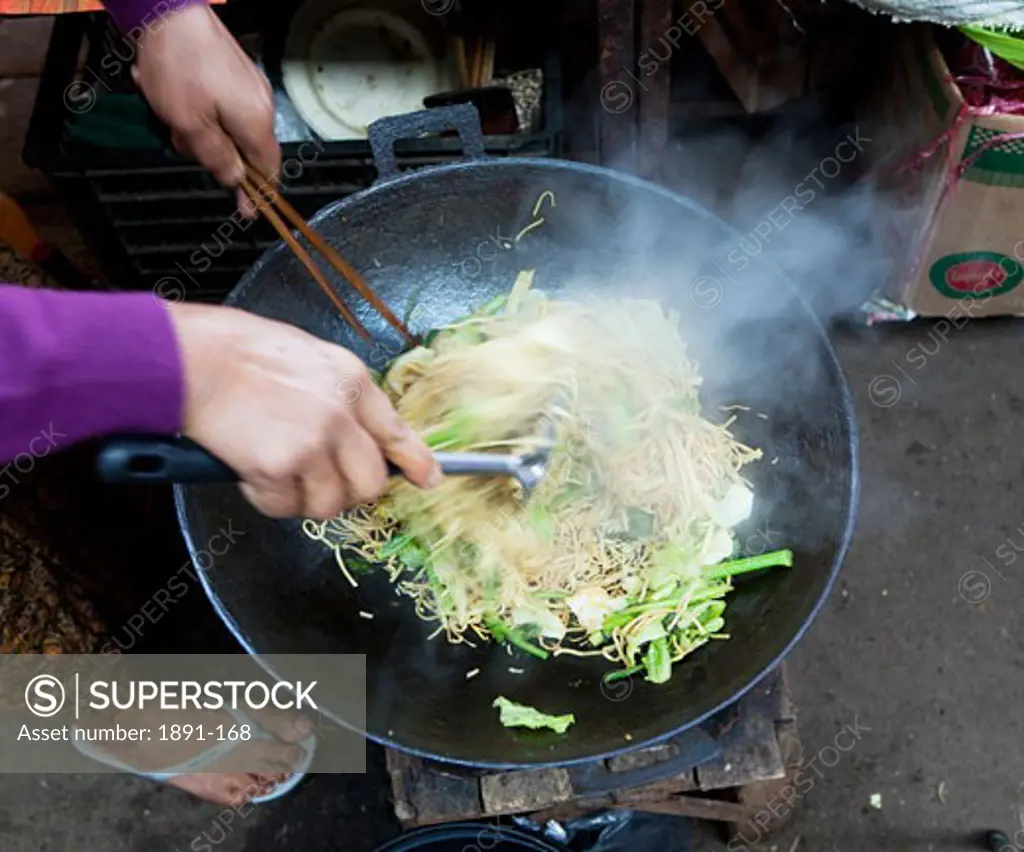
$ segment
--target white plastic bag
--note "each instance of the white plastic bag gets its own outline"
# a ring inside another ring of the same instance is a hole
[[[919,21],[951,26],[959,26],[972,24],[1011,29],[1024,29],[1024,3],[1019,0],[944,0],[850,0],[858,5],[874,13],[887,15],[900,22]]]

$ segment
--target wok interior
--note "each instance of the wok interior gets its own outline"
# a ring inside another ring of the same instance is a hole
[[[722,263],[737,239],[722,223],[681,199],[631,179],[566,163],[516,160],[459,165],[392,182],[323,210],[312,222],[401,317],[416,309],[413,330],[422,330],[457,318],[509,288],[520,268],[537,268],[536,286],[553,292],[573,282],[635,296],[653,295],[680,312],[692,353],[701,365],[707,414],[718,404],[738,403],[752,407],[734,426],[739,438],[764,450],[764,460],[746,468],[755,485],[755,516],[738,532],[741,545],[751,553],[790,546],[796,565],[747,581],[730,596],[726,616],[731,640],[712,642],[675,667],[670,683],[656,687],[641,680],[602,686],[606,661],[565,656],[544,662],[490,647],[450,646],[414,615],[410,600],[397,597],[383,576],[363,577],[357,591],[344,580],[327,549],[303,536],[298,522],[277,522],[260,517],[230,485],[179,488],[179,514],[194,553],[230,520],[242,536],[204,572],[222,613],[248,650],[258,653],[366,654],[368,675],[367,732],[372,738],[438,758],[481,765],[525,765],[590,759],[677,732],[736,697],[770,667],[805,628],[828,589],[846,546],[855,494],[852,414],[844,381],[822,330],[765,261],[744,275]],[[264,257],[231,295],[234,304],[349,346],[373,362],[399,351],[400,341],[365,304],[356,312],[382,342],[373,352],[354,336],[291,254],[279,246]],[[501,728],[491,702],[499,694],[553,713],[575,712],[577,721],[565,736]],[[544,205],[545,222],[507,250],[498,247],[534,220],[533,207],[544,190],[554,191],[557,206]],[[375,613],[372,622],[358,617],[360,609]],[[716,284],[722,300],[709,308]],[[468,682],[465,674],[476,667],[482,672]]]

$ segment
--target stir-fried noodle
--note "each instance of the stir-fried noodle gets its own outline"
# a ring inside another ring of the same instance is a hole
[[[531,289],[532,273],[522,273],[508,296],[437,332],[395,361],[382,382],[401,414],[434,449],[528,453],[553,423],[555,436],[546,477],[525,501],[513,479],[452,477],[428,493],[396,479],[383,500],[323,524],[306,521],[305,532],[334,548],[344,571],[346,555],[385,566],[401,593],[411,598],[420,618],[436,622],[451,643],[498,640],[540,657],[556,654],[598,655],[659,683],[669,678],[672,664],[713,638],[725,638],[725,598],[735,574],[792,561],[789,551],[736,560],[733,528],[749,516],[753,493],[740,471],[761,453],[738,442],[730,432],[731,420],[719,425],[701,416],[700,377],[678,332],[678,321],[655,301],[635,299],[559,301]]]

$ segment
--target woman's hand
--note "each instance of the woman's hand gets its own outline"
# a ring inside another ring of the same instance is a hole
[[[258,510],[273,517],[332,518],[344,509],[378,498],[387,486],[385,456],[404,470],[409,480],[421,487],[433,487],[443,476],[431,452],[413,430],[401,420],[384,393],[373,382],[361,361],[346,349],[325,342],[294,327],[227,307],[178,304],[168,306],[183,355],[186,389],[183,432],[238,472],[244,493]]]
[[[238,188],[244,176],[244,157],[267,178],[276,178],[282,156],[274,134],[274,103],[271,85],[208,6],[192,5],[168,15],[167,19],[141,36],[138,57],[132,72],[136,82],[159,117],[172,128],[172,139],[178,151],[199,161],[225,186]],[[240,208],[251,216],[256,213],[241,188],[237,189]]]

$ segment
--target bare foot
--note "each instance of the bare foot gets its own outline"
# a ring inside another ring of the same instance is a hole
[[[266,740],[242,743],[225,756],[211,762],[207,771],[174,776],[165,782],[206,800],[225,805],[241,805],[256,797],[268,794],[279,784],[284,782],[305,757],[305,752],[302,747],[292,744]],[[237,769],[240,765],[247,768],[247,772],[229,771],[227,766]]]
[[[306,758],[305,748],[297,744],[313,733],[313,724],[307,716],[265,709],[260,711],[246,710],[251,721],[276,739],[253,738],[239,741],[225,753],[203,765],[201,772],[177,775],[167,779],[166,783],[209,801],[226,805],[239,805],[270,792],[292,774]],[[97,743],[98,748],[143,773],[161,773],[164,769],[201,755],[218,744],[192,740],[172,741],[155,739],[142,742]],[[223,711],[189,711],[180,714],[182,724],[207,731],[239,727],[237,720]],[[147,720],[147,711],[133,710],[117,714],[116,721],[126,727],[139,727],[143,721],[155,726],[157,720]],[[166,713],[159,718],[167,719]]]
[[[176,776],[165,782],[209,802],[237,807],[246,803],[252,799],[270,792],[288,776],[284,774],[270,777],[260,776],[244,773],[220,772],[222,773],[199,773]]]

